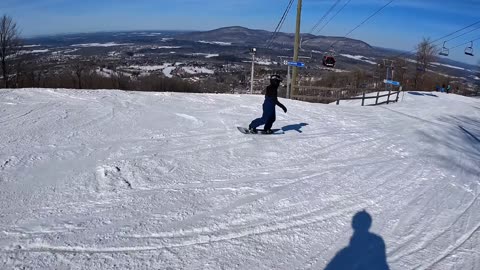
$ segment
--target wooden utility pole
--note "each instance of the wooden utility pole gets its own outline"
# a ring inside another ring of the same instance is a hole
[[[250,92],[251,96],[253,94],[254,82],[254,69],[256,52],[256,48],[251,48],[253,49],[250,49],[252,57],[251,75],[251,79]]]
[[[294,53],[294,57],[293,61],[297,62],[298,61],[300,45],[301,35],[300,31],[301,25],[301,18],[302,4],[302,0],[298,0],[297,12],[296,23],[296,32],[295,36]],[[293,92],[292,96],[296,95],[297,94],[296,89],[297,83],[298,69],[297,67],[293,67],[292,84],[292,88]]]

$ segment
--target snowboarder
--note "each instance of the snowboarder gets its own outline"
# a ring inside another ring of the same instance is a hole
[[[282,108],[285,113],[287,113],[287,108],[283,104],[279,102],[277,97],[278,95],[277,90],[282,80],[279,75],[272,75],[270,78],[270,85],[266,87],[266,91],[265,98],[263,105],[263,113],[262,117],[257,119],[253,120],[249,126],[249,133],[257,133],[257,128],[262,125],[264,125],[264,133],[269,134],[273,133],[271,128],[276,119],[276,115],[275,106],[277,105]]]
[[[448,95],[451,90],[451,85],[449,84],[446,89],[446,92]]]

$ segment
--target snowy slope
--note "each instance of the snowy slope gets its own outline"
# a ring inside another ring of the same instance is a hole
[[[235,129],[236,124],[244,126],[261,113],[262,96],[212,95],[34,89],[0,90],[0,269],[323,269],[339,251],[348,246],[352,234],[351,219],[357,213],[365,209],[373,219],[371,231],[384,241],[389,269],[480,269],[480,100],[453,95],[424,96],[407,94],[401,103],[379,107],[361,107],[314,104],[282,100],[289,110],[287,115],[277,110],[276,126],[285,130],[285,134],[267,136],[243,135]],[[362,244],[356,249],[367,250]]]

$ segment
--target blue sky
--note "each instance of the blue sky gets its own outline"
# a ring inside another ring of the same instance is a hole
[[[113,30],[208,30],[226,26],[238,25],[256,29],[273,30],[289,0],[111,0],[0,0],[0,14],[7,13],[17,21],[25,36],[62,33],[104,31]],[[437,38],[480,20],[480,0],[395,0],[392,4],[371,20],[353,33],[350,37],[363,40],[375,46],[410,50],[424,37]],[[324,35],[342,36],[384,4],[390,0],[351,0],[350,4],[319,34]],[[335,1],[331,0],[303,0],[302,32],[309,32],[316,23]],[[451,52],[451,58],[476,65],[480,60],[478,56],[468,57],[463,54],[463,46]],[[460,38],[450,42],[446,47],[451,47],[480,37],[480,28]],[[294,32],[294,15],[296,7],[296,2],[282,30],[286,32]],[[480,56],[480,39],[475,46]],[[341,0],[338,9],[349,0]]]

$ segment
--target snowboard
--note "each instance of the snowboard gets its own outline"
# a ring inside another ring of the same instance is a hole
[[[262,135],[275,135],[284,134],[283,130],[279,129],[272,129],[273,133],[271,134],[267,134],[261,133],[265,130],[261,129],[257,129],[257,133],[250,133],[248,128],[242,127],[237,127],[237,128],[241,133],[245,134]]]

